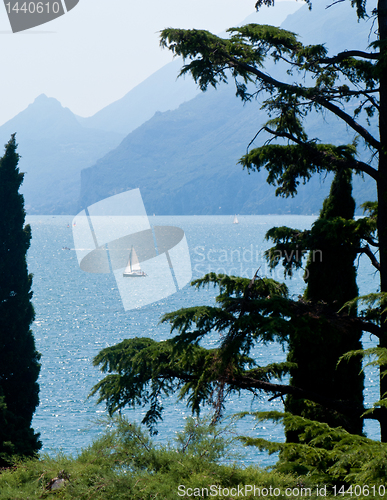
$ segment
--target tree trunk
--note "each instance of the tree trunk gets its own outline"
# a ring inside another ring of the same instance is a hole
[[[381,292],[387,292],[387,80],[386,55],[387,51],[383,44],[387,43],[387,0],[378,0],[378,15],[381,58],[380,69],[380,102],[379,125],[381,149],[379,159],[378,203],[378,233],[380,248],[380,274]],[[381,408],[380,416],[381,440],[387,443],[387,408]],[[382,333],[379,346],[387,348],[387,331],[386,314],[382,319]],[[382,397],[387,391],[387,377],[380,379],[380,396]],[[387,368],[386,366],[381,366],[381,372]]]

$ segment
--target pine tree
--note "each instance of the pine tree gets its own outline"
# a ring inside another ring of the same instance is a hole
[[[304,45],[294,33],[272,26],[252,24],[228,29],[229,37],[222,38],[202,30],[164,29],[161,35],[161,45],[184,59],[181,75],[190,73],[203,91],[210,86],[217,87],[230,79],[236,82],[237,95],[245,102],[261,98],[261,107],[267,111],[270,118],[265,124],[257,124],[258,134],[265,133],[270,137],[264,145],[253,149],[240,159],[240,164],[250,172],[266,169],[268,173],[267,182],[277,187],[276,194],[282,196],[295,196],[300,182],[306,183],[314,174],[349,169],[356,173],[368,176],[375,181],[377,189],[377,236],[370,230],[358,251],[367,255],[380,275],[380,294],[387,294],[387,152],[385,146],[387,142],[387,74],[386,70],[387,50],[387,0],[379,0],[376,9],[368,8],[367,0],[355,0],[350,3],[355,9],[359,22],[372,17],[376,28],[377,40],[371,43],[365,52],[355,47],[330,55],[325,45]],[[307,135],[307,116],[312,112],[323,119],[325,113],[331,114],[343,122],[371,152],[369,162],[357,158],[355,144],[325,144]],[[378,338],[380,347],[387,348],[387,310],[380,310],[381,317],[365,327]],[[379,421],[382,441],[387,441],[387,408],[382,406],[373,412],[373,417]],[[282,77],[273,76],[264,69],[268,60],[285,65]],[[380,376],[380,397],[387,393],[387,377]],[[378,118],[378,133],[374,133],[369,120],[373,116]],[[275,0],[258,0],[256,6],[273,5]],[[380,373],[385,370],[387,366],[380,366]],[[306,0],[311,8],[314,1]]]
[[[29,225],[24,225],[25,221],[24,198],[18,191],[22,183],[24,174],[18,171],[19,156],[16,150],[15,133],[5,147],[4,155],[0,160],[0,207],[2,216],[0,220],[0,404],[0,459],[2,463],[9,463],[13,456],[33,456],[41,446],[38,436],[31,427],[33,414],[39,402],[39,387],[37,381],[40,369],[40,354],[36,351],[33,334],[30,327],[34,319],[34,310],[31,302],[32,294],[32,275],[28,273],[26,258],[31,238],[31,230]]]
[[[309,251],[307,270],[307,286],[304,298],[295,302],[289,298],[286,286],[268,278],[255,277],[251,280],[230,276],[210,274],[192,283],[198,288],[212,285],[219,288],[215,306],[204,306],[187,308],[165,315],[163,319],[171,324],[175,337],[165,342],[156,342],[149,339],[132,339],[102,350],[93,362],[109,375],[94,387],[93,394],[99,391],[99,402],[105,401],[111,414],[126,405],[134,406],[139,403],[150,406],[143,421],[153,429],[162,412],[162,395],[167,396],[179,389],[181,397],[188,396],[188,404],[193,411],[200,412],[200,405],[213,404],[216,416],[221,415],[227,394],[244,390],[254,393],[265,391],[276,397],[287,395],[285,408],[292,413],[345,428],[351,432],[361,434],[363,421],[363,378],[360,357],[355,357],[337,367],[340,357],[350,350],[359,350],[362,328],[369,326],[356,315],[356,309],[352,307],[350,313],[338,311],[344,304],[357,296],[355,258],[360,249],[360,239],[368,236],[376,225],[368,218],[353,220],[355,205],[351,193],[351,172],[338,170],[332,183],[330,195],[325,201],[320,216],[311,229],[306,231],[282,227],[269,229],[267,237],[277,244],[266,253],[272,268],[279,263],[278,255],[283,256],[286,274],[291,275],[294,269],[301,266],[304,252]],[[268,341],[277,341],[289,346],[289,354],[286,362],[258,367],[253,349]],[[222,339],[216,348],[207,349],[197,344],[212,331],[219,331]],[[291,374],[290,384],[272,382],[272,378],[280,378],[286,374]],[[295,429],[287,432],[288,441],[298,441],[298,433]]]
[[[256,397],[261,392],[267,392],[274,398],[290,395],[300,400],[311,402],[323,410],[323,418],[332,413],[343,422],[343,415],[350,415],[361,430],[361,415],[365,412],[362,402],[336,391],[319,391],[321,385],[318,379],[311,379],[306,387],[278,382],[285,375],[297,372],[298,366],[289,360],[264,366],[258,364],[257,351],[262,344],[276,341],[286,346],[296,334],[303,338],[311,336],[317,327],[322,331],[338,330],[348,332],[367,328],[367,324],[359,318],[343,313],[337,313],[323,303],[313,303],[304,300],[294,301],[289,298],[286,286],[271,279],[255,275],[252,280],[244,278],[211,273],[191,283],[198,288],[213,286],[219,289],[215,305],[190,307],[166,314],[161,321],[171,323],[171,331],[176,335],[167,341],[159,342],[145,338],[128,339],[114,346],[103,349],[94,359],[94,364],[107,374],[92,390],[91,395],[99,393],[98,402],[105,402],[108,410],[112,414],[128,405],[134,407],[138,405],[148,407],[143,422],[154,432],[158,420],[162,418],[163,398],[177,393],[181,399],[185,398],[192,411],[198,415],[202,406],[213,405],[215,421],[222,415],[227,396],[245,391]],[[199,344],[214,332],[219,333],[219,342],[211,349]],[[312,365],[317,361],[308,352],[306,362]],[[324,377],[324,367],[318,376]],[[333,373],[330,365],[329,374]]]
[[[201,403],[212,402],[220,412],[226,393],[248,390],[252,393],[266,391],[276,397],[287,395],[298,400],[307,400],[323,408],[323,419],[331,412],[352,417],[359,433],[364,410],[359,391],[360,377],[354,381],[344,377],[339,392],[334,381],[328,380],[332,391],[324,391],[317,377],[297,384],[276,383],[272,379],[290,372],[294,383],[297,367],[289,362],[264,367],[257,365],[252,353],[257,343],[276,340],[285,344],[295,339],[295,330],[305,340],[315,332],[339,331],[355,333],[350,339],[341,334],[344,344],[334,346],[334,360],[352,341],[357,345],[360,330],[369,331],[380,339],[380,346],[387,346],[387,324],[384,320],[386,308],[375,322],[371,317],[357,318],[353,310],[337,312],[345,300],[357,293],[353,264],[356,253],[367,255],[381,276],[381,292],[387,292],[387,154],[382,145],[386,143],[387,75],[385,71],[387,30],[387,0],[380,0],[378,8],[371,14],[379,24],[379,38],[368,51],[347,50],[331,56],[324,45],[304,46],[295,34],[272,26],[250,24],[229,30],[229,37],[222,38],[201,30],[165,29],[161,36],[161,44],[186,61],[181,74],[190,73],[202,90],[222,84],[230,78],[236,82],[237,94],[245,102],[260,96],[271,119],[258,129],[271,137],[263,146],[252,149],[239,162],[250,172],[266,169],[268,173],[267,183],[277,186],[276,193],[282,196],[295,196],[300,182],[306,182],[316,173],[351,171],[371,176],[378,186],[378,207],[368,204],[369,217],[356,221],[351,218],[353,203],[340,208],[338,202],[327,201],[318,224],[319,232],[304,233],[287,228],[276,234],[279,249],[319,248],[311,239],[336,238],[337,248],[343,246],[350,250],[343,265],[347,280],[342,291],[336,275],[327,276],[322,267],[307,266],[315,275],[308,280],[307,296],[299,301],[288,300],[285,286],[257,275],[251,280],[230,276],[209,274],[193,283],[198,287],[214,285],[220,289],[214,306],[191,307],[166,315],[162,320],[170,322],[175,337],[164,343],[134,339],[101,351],[94,361],[108,374],[94,389],[112,412],[126,405],[151,404],[144,421],[153,424],[161,415],[160,397],[180,389],[181,396],[188,396],[188,403],[195,412]],[[368,164],[357,157],[355,144],[321,144],[317,138],[309,138],[304,127],[305,117],[312,111],[318,114],[331,113],[346,123],[372,152],[373,161]],[[282,79],[271,76],[262,68],[269,59],[289,66]],[[206,349],[198,343],[212,330],[223,334],[217,349]],[[387,407],[366,416],[380,421],[382,440],[387,441]],[[302,265],[300,251],[282,259],[286,273]],[[304,363],[320,363],[319,374],[324,376],[323,353],[306,350]],[[360,20],[366,17],[366,1],[359,0],[352,3]],[[367,119],[379,113],[379,138],[373,135]],[[354,384],[343,401],[343,393],[346,382]],[[387,376],[381,382],[381,394],[387,393]],[[273,0],[258,0],[257,6],[274,4]],[[379,263],[369,245],[380,250]],[[330,361],[327,378],[332,377],[334,361]],[[329,279],[333,279],[336,290],[332,298]],[[377,156],[380,164],[377,169],[373,162]],[[379,241],[374,237],[377,227]],[[339,259],[333,265],[338,269]]]

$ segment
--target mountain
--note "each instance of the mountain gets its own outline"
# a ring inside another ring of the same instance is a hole
[[[25,197],[25,203],[28,214],[71,214],[77,212],[80,193],[80,169],[90,166],[119,144],[123,137],[153,116],[155,112],[175,109],[183,102],[188,101],[200,92],[191,79],[177,79],[177,74],[182,61],[176,60],[160,69],[118,101],[105,108],[89,119],[77,117],[67,108],[63,108],[57,100],[41,95],[26,109],[0,127],[0,140],[6,143],[12,133],[17,132],[17,139],[21,156],[20,169],[26,174],[21,190]],[[297,5],[290,2],[281,2],[288,4],[286,8],[278,8],[271,10],[270,17],[285,18],[289,12],[293,12]],[[263,9],[259,16],[268,20],[267,13],[270,9]]]
[[[231,84],[201,94],[174,110],[156,113],[152,118],[128,135],[115,150],[110,152],[93,166],[82,171],[81,207],[85,207],[111,195],[133,188],[140,188],[148,213],[171,215],[192,214],[215,214],[318,213],[324,198],[329,192],[329,178],[315,176],[306,186],[300,186],[299,193],[295,198],[284,199],[275,197],[275,189],[267,184],[265,172],[248,175],[237,164],[238,159],[246,152],[246,147],[268,117],[256,101],[243,105],[235,96],[235,90]],[[290,31],[298,30],[307,42],[313,41],[315,33],[317,44],[322,42],[323,32],[320,26],[322,21],[325,27],[335,23],[341,25],[341,35],[348,46],[362,49],[359,39],[367,41],[369,26],[357,23],[355,12],[346,3],[326,10],[318,6],[311,11],[305,6],[287,18],[283,26]],[[318,137],[323,141],[339,145],[352,142],[355,137],[338,119],[321,114],[311,114],[308,120],[309,137]],[[355,178],[355,197],[359,203],[375,197],[373,182]],[[283,68],[279,64],[265,68],[270,73],[284,78]],[[268,138],[260,135],[253,145],[261,144]],[[337,47],[332,41],[332,52]]]
[[[315,176],[307,186],[301,186],[298,195],[294,198],[283,199],[274,197],[274,188],[266,183],[266,172],[246,174],[236,162],[246,151],[246,147],[266,118],[263,111],[257,112],[257,103],[249,103],[244,106],[235,98],[233,87],[229,86],[197,96],[194,100],[180,106],[177,110],[158,114],[126,137],[119,146],[91,167],[82,171],[82,187],[81,206],[85,207],[107,197],[129,189],[140,188],[148,213],[168,215],[197,214],[215,214],[318,213],[323,201],[329,190],[329,182],[324,182],[326,176]],[[318,134],[323,139],[328,139],[334,125],[335,140],[330,142],[340,144],[343,137],[350,138],[343,124],[326,122],[323,130],[319,130],[321,124],[317,117],[309,119],[312,136]],[[372,185],[360,179],[356,181],[356,194],[361,202],[373,197]]]
[[[134,88],[123,97],[104,108],[91,117],[85,118],[77,117],[79,123],[86,127],[115,132],[127,135],[153,116],[157,112],[162,112],[177,109],[180,104],[190,100],[201,92],[191,77],[181,78],[176,78],[183,64],[182,60],[179,58],[164,66]],[[269,24],[279,26],[288,16],[300,8],[300,3],[288,1],[278,1],[274,7],[262,7],[258,12],[254,12],[240,24],[254,23]],[[225,32],[221,35],[226,36]]]
[[[192,79],[188,78],[185,79],[181,78],[177,79],[177,75],[182,64],[180,59],[172,62],[164,66],[138,85],[119,100],[112,103],[101,110],[91,117],[85,118],[77,117],[79,123],[83,126],[127,135],[128,134],[150,118],[158,111],[165,111],[176,108],[182,103],[190,100],[200,92]]]
[[[42,94],[23,111],[0,127],[0,139],[4,145],[8,141],[11,134],[17,132],[16,138],[19,145],[18,151],[21,156],[19,167],[25,175],[21,190],[24,195],[27,214],[73,214],[77,212],[80,192],[80,173],[82,169],[93,164],[96,160],[118,145],[123,138],[121,134],[85,128],[78,121],[73,113],[68,108],[63,108],[59,102]]]

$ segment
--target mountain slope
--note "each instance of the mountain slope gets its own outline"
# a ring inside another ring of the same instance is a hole
[[[11,134],[17,132],[16,139],[19,145],[18,151],[21,156],[19,167],[25,175],[21,190],[25,198],[25,204],[28,214],[75,214],[78,207],[80,188],[80,170],[92,164],[100,157],[118,145],[122,138],[120,134],[83,128],[69,109],[63,108],[57,100],[41,95],[23,111],[0,127],[0,139],[3,144],[8,141]]]
[[[158,111],[165,111],[176,108],[182,103],[191,99],[199,93],[196,84],[190,79],[177,79],[177,75],[182,62],[179,59],[166,65],[154,73],[144,81],[129,92],[121,99],[112,103],[101,110],[91,117],[87,118],[77,117],[79,123],[83,126],[127,135],[128,134],[150,118]]]
[[[107,106],[91,117],[86,118],[76,117],[83,126],[120,133],[127,135],[153,116],[158,111],[162,112],[177,109],[180,104],[190,100],[201,92],[191,78],[176,78],[183,63],[179,57],[154,73],[120,99]],[[278,1],[273,8],[263,7],[257,12],[252,13],[242,24],[253,22],[278,26],[291,14],[300,8],[300,3],[287,1]],[[227,36],[224,32],[222,36]]]
[[[140,188],[148,212],[167,215],[196,214],[317,213],[329,188],[329,183],[323,183],[323,178],[314,178],[306,188],[301,185],[299,195],[294,198],[282,199],[274,197],[274,188],[265,182],[265,173],[247,175],[236,162],[246,151],[246,146],[256,133],[265,118],[264,112],[257,113],[257,103],[249,103],[244,106],[235,98],[234,89],[230,86],[198,96],[193,100],[180,106],[178,110],[156,114],[153,118],[126,137],[118,148],[110,152],[92,167],[82,171],[82,191],[81,206],[85,207],[104,198],[129,189]],[[328,139],[332,128],[326,122],[323,131],[319,130],[321,123],[317,116],[310,120],[311,134],[319,132],[321,139]],[[372,185],[359,179],[362,200],[373,198]],[[345,135],[350,140],[344,126],[336,122],[334,143],[339,144]]]
[[[104,198],[125,190],[140,187],[148,213],[166,214],[297,213],[317,213],[329,189],[329,182],[323,183],[323,178],[314,177],[307,187],[300,186],[299,195],[294,198],[282,199],[275,198],[275,188],[266,184],[264,172],[248,176],[236,163],[246,151],[246,146],[267,119],[258,102],[251,102],[244,106],[235,96],[233,85],[219,87],[217,91],[210,90],[183,104],[176,110],[156,114],[153,118],[127,136],[115,150],[110,152],[92,167],[82,171],[81,207],[85,207]],[[358,40],[368,43],[368,27],[357,23],[355,12],[346,4],[338,4],[336,10],[317,7],[310,13],[305,6],[289,17],[283,25],[292,32],[297,28],[308,42],[313,41],[314,32],[319,43],[324,32],[320,29],[321,21],[329,25],[329,19],[341,25],[341,35],[349,47],[364,48]],[[320,114],[312,114],[308,119],[310,137],[318,137],[323,141],[339,145],[352,142],[354,137],[338,119]],[[374,197],[374,187],[371,181],[365,182],[358,177],[355,182],[355,195],[358,203]],[[267,68],[268,72],[284,78],[281,66]],[[262,144],[266,137],[260,136],[253,145]]]

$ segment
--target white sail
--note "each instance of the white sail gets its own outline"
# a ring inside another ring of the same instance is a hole
[[[238,224],[239,222],[237,217],[235,214],[233,222],[234,224]]]
[[[131,270],[132,272],[137,271],[141,271],[140,265],[139,262],[137,255],[133,247],[132,246],[131,255],[130,263],[131,265]]]
[[[123,275],[125,277],[139,277],[146,276],[146,275],[141,269],[139,261],[137,255],[133,246],[132,246],[127,267],[125,269]]]

